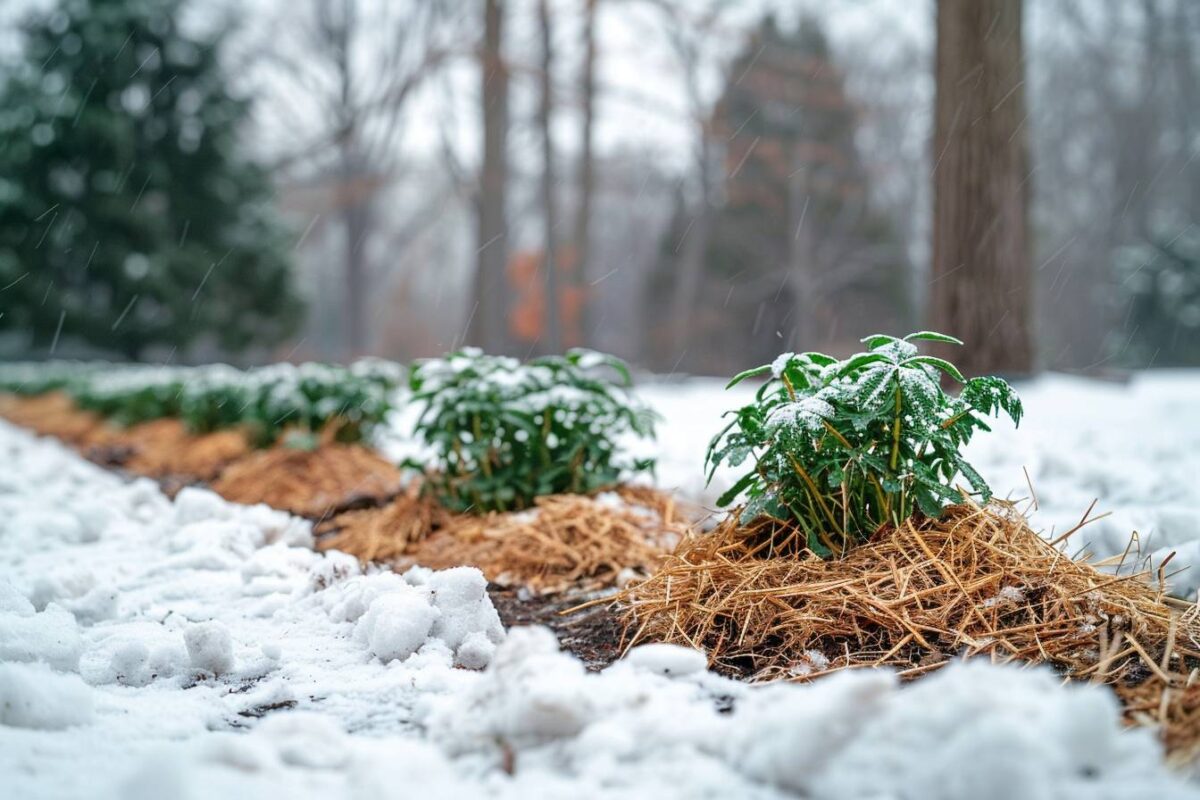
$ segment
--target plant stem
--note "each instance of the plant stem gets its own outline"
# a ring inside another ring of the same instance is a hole
[[[893,436],[892,449],[890,459],[890,468],[893,472],[897,469],[900,441],[901,418],[902,408],[902,395],[899,380],[897,379],[895,398],[895,415],[893,423]]]
[[[838,523],[836,518],[825,502],[817,486],[813,480],[799,463],[793,455],[789,453],[788,457],[794,469],[797,473],[805,482],[812,496],[817,502],[828,521],[844,540],[845,532],[839,529]]]

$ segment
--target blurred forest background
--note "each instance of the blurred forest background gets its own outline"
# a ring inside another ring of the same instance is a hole
[[[467,343],[521,355],[581,345],[609,351],[655,371],[728,374],[790,350],[848,351],[865,334],[935,327],[971,340],[967,367],[1019,374],[1037,368],[1090,371],[1200,363],[1200,4],[1189,0],[923,0],[787,0],[11,0],[0,7],[0,356],[102,356],[173,361],[428,357]]]

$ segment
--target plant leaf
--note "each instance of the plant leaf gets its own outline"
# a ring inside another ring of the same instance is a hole
[[[904,337],[904,341],[931,341],[962,346],[964,342],[955,337],[933,331],[920,331],[908,335]]]

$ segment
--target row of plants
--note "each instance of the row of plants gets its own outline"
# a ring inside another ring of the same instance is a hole
[[[340,441],[359,441],[387,415],[404,372],[398,365],[378,360],[366,360],[347,366],[311,363],[298,365],[281,364],[241,371],[230,366],[174,367],[61,362],[0,364],[0,391],[24,395],[60,391],[70,396],[78,406],[124,426],[166,418],[178,418],[195,434],[240,426],[261,447],[275,442],[286,430],[328,434]]]
[[[901,338],[879,334],[862,339],[866,350],[841,360],[819,352],[781,354],[774,362],[736,375],[727,388],[752,379],[764,379],[750,404],[726,412],[730,420],[710,441],[705,466],[710,482],[720,465],[745,469],[717,503],[735,507],[746,525],[769,518],[782,529],[801,529],[807,550],[823,558],[842,554],[886,525],[896,525],[916,515],[934,518],[969,495],[984,504],[992,497],[990,488],[961,452],[976,433],[989,430],[988,418],[1006,415],[1019,425],[1022,414],[1020,398],[1005,380],[989,376],[966,378],[950,361],[920,352],[919,344],[962,345],[961,340],[924,330]],[[524,364],[466,349],[445,358],[419,363],[410,374],[411,401],[422,404],[414,434],[430,447],[436,467],[425,486],[448,508],[458,511],[512,510],[529,507],[537,496],[565,492],[586,493],[611,486],[630,473],[652,469],[654,462],[625,456],[621,446],[630,437],[654,437],[655,414],[630,397],[628,368],[615,358],[581,351],[559,358],[539,358]]]
[[[807,549],[823,557],[842,554],[881,528],[919,514],[933,517],[968,493],[985,502],[991,495],[986,482],[961,454],[975,432],[988,429],[987,418],[1003,413],[1019,423],[1023,408],[1009,384],[995,377],[965,378],[951,362],[919,352],[919,343],[962,344],[957,339],[928,331],[901,338],[880,335],[864,338],[865,350],[844,360],[816,352],[780,355],[773,363],[738,374],[728,385],[765,377],[752,402],[727,413],[731,421],[711,440],[705,464],[710,482],[718,466],[746,468],[718,503],[738,506],[745,524],[766,517],[804,532]],[[521,362],[467,348],[441,358],[422,361],[407,371],[408,401],[419,408],[411,435],[426,446],[433,466],[410,460],[406,465],[428,473],[423,487],[450,511],[479,513],[528,509],[539,496],[562,493],[593,493],[653,467],[653,460],[627,455],[629,440],[654,437],[655,414],[632,395],[630,370],[618,358],[583,350]],[[260,442],[272,442],[286,429],[318,431],[335,424],[340,439],[358,440],[386,414],[406,371],[388,362],[366,361],[347,367],[315,364],[271,366],[242,372],[228,367],[87,369],[10,365],[0,370],[0,390],[59,389],[70,393],[80,405],[125,423],[176,415],[199,433],[241,424],[255,431]]]

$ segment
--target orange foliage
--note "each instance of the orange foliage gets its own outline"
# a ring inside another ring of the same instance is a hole
[[[509,319],[510,331],[517,340],[532,343],[539,340],[545,329],[546,306],[543,250],[519,250],[511,256],[507,268],[507,277],[514,301]],[[583,308],[586,300],[586,290],[573,282],[577,254],[572,246],[564,246],[557,251],[556,265],[559,277],[558,298],[559,315],[562,323],[564,347],[577,346],[581,341],[580,332]]]

